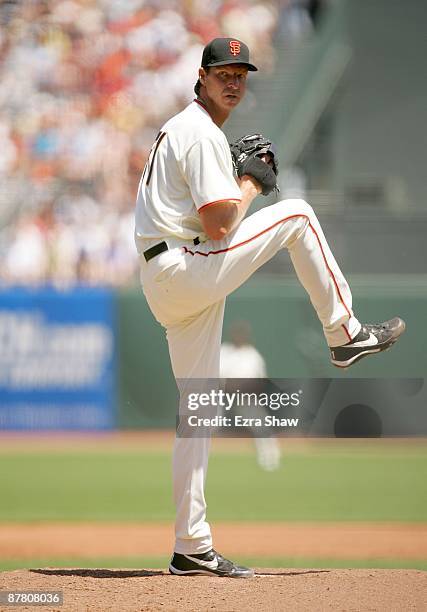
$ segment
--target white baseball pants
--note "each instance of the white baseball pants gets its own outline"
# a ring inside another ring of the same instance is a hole
[[[352,296],[348,285],[331,252],[314,211],[304,200],[283,200],[259,211],[244,219],[235,231],[221,241],[210,241],[194,246],[192,241],[184,241],[177,238],[165,238],[170,249],[147,262],[141,257],[141,283],[149,305],[155,317],[166,329],[172,368],[176,379],[192,379],[219,378],[219,359],[225,301],[226,296],[242,284],[280,249],[287,248],[299,279],[306,290],[321,322],[327,343],[331,347],[345,344],[357,335],[361,326],[352,313]],[[173,462],[174,496],[176,508],[175,551],[182,554],[203,553],[212,547],[210,528],[206,520],[206,506],[204,491],[210,440],[205,438],[176,438]],[[160,240],[142,240],[137,247],[142,253]]]

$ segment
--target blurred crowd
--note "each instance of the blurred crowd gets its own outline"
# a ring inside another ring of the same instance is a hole
[[[289,0],[131,0],[2,0],[0,11],[0,285],[43,283],[65,286],[75,283],[126,285],[137,279],[138,264],[133,239],[133,210],[138,183],[151,145],[161,124],[191,100],[203,46],[215,36],[235,36],[249,44],[254,62],[267,71],[273,70],[275,37],[309,25],[319,3]]]

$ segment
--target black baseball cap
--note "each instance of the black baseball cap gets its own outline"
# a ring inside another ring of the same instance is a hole
[[[258,71],[257,67],[249,62],[249,50],[246,44],[239,40],[234,38],[215,38],[204,47],[202,58],[202,67],[218,66],[230,64],[243,64],[247,66],[249,71]]]

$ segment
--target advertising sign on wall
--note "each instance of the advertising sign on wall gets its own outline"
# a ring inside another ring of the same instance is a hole
[[[80,288],[64,291],[47,288],[34,290],[21,288],[0,292],[0,429],[83,430],[111,429],[115,424],[116,383],[115,379],[114,304],[112,292],[104,289]]]

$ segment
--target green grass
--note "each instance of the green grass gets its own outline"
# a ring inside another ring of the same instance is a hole
[[[427,521],[427,447],[382,446],[377,449],[350,446],[285,455],[281,469],[269,474],[258,469],[253,453],[232,454],[212,453],[208,475],[207,494],[210,521],[249,521],[385,521],[418,522]],[[103,452],[26,453],[5,453],[0,456],[0,521],[84,521],[172,521],[174,516],[172,500],[171,457],[167,452],[115,452],[110,454]]]
[[[287,457],[280,471],[271,473],[260,472],[254,460],[221,456],[216,457],[208,477],[209,513],[217,520],[229,520],[231,511],[234,517],[241,520],[334,521],[427,521],[427,456],[367,456],[355,454],[330,455],[326,454],[315,456],[296,455]],[[221,488],[221,496],[216,494]]]
[[[173,515],[171,492],[170,457],[165,453],[81,453],[42,453],[0,456],[0,489],[3,498],[0,507],[0,521],[77,520],[158,520],[170,520]]]
[[[319,558],[273,557],[232,557],[237,562],[252,567],[280,568],[357,568],[412,569],[427,570],[427,560],[394,560],[386,559],[348,560]],[[54,567],[59,568],[64,567],[86,569],[94,568],[147,569],[167,569],[169,562],[169,557],[157,557],[153,558],[143,557],[128,557],[126,558],[80,558],[60,559],[56,558],[6,561],[0,560],[0,571],[9,571],[17,569]]]

